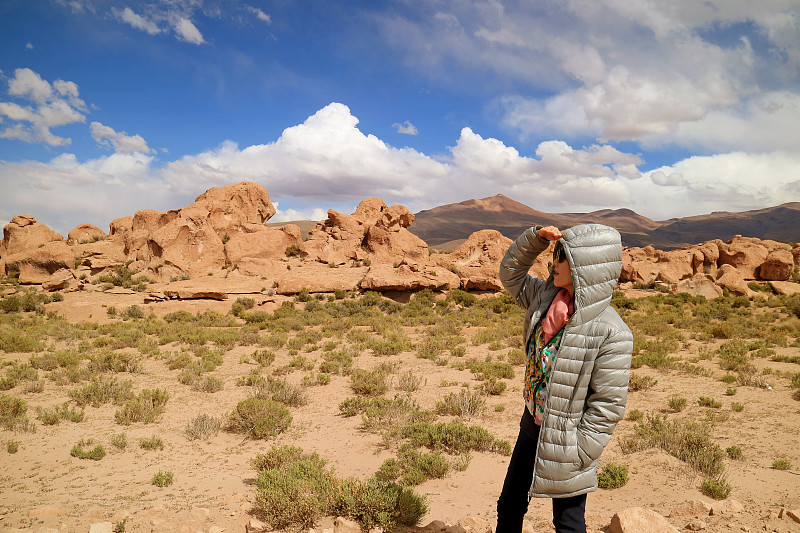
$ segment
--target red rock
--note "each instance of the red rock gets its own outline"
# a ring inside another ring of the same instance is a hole
[[[97,227],[91,224],[84,223],[75,227],[68,233],[67,244],[72,245],[99,241],[107,238],[107,234]]]
[[[267,190],[256,183],[244,181],[232,185],[212,188],[197,197],[194,203],[180,210],[184,216],[193,217],[197,215],[203,217],[218,234],[228,230],[236,230],[247,224],[263,224],[275,214],[276,210],[270,200]]]
[[[679,505],[672,509],[669,515],[670,518],[675,517],[698,516],[708,516],[711,509],[711,505],[701,500],[692,500]]]
[[[76,278],[69,269],[60,269],[52,274],[49,278],[42,283],[42,289],[48,291],[53,291],[67,288],[71,282]]]
[[[728,264],[724,264],[719,267],[716,279],[716,284],[734,295],[741,296],[751,296],[753,292],[748,286],[739,270]]]
[[[293,224],[276,227],[270,227],[254,224],[246,224],[241,231],[229,235],[229,239],[224,245],[227,266],[232,266],[239,263],[243,258],[278,259],[286,257],[286,249],[290,246],[296,246],[303,242],[299,227]]]
[[[638,507],[623,510],[615,514],[612,518],[610,528],[610,533],[677,533],[679,530],[670,524],[664,517],[653,511]]]
[[[694,296],[703,296],[708,299],[712,299],[723,295],[723,291],[714,281],[713,276],[703,273],[696,273],[692,278],[679,281],[673,288],[671,292],[675,294],[684,292]]]
[[[178,299],[182,300],[191,299],[203,299],[226,300],[228,297],[227,293],[223,291],[200,290],[184,289],[179,289],[177,290],[165,290],[164,293],[166,297],[173,299]]]
[[[791,295],[800,293],[800,284],[794,282],[784,281],[770,281],[769,284],[772,289],[778,294],[785,295]]]
[[[335,273],[322,273],[315,269],[311,269],[307,272],[299,272],[295,269],[281,276],[277,282],[276,293],[284,295],[291,295],[298,294],[304,289],[312,293],[331,293],[337,290],[349,291],[358,289],[359,284],[364,276],[364,268],[338,268]]]
[[[786,514],[788,518],[792,520],[797,523],[800,523],[800,509],[795,509],[791,510],[787,510]]]
[[[58,240],[39,245],[35,248],[4,257],[7,271],[15,270],[19,272],[19,281],[23,284],[40,284],[48,280],[52,274],[61,269],[73,268],[75,261],[72,250],[64,241]]]
[[[669,283],[676,283],[683,279],[689,278],[694,274],[693,265],[693,251],[684,249],[661,252],[657,260],[658,272],[655,279]]]
[[[402,264],[397,268],[384,264],[373,264],[368,272],[361,282],[361,288],[366,290],[387,291],[415,291],[424,289],[439,290],[446,290],[458,288],[461,282],[458,276],[442,267],[428,266],[421,268],[406,264]]]
[[[241,259],[237,263],[237,271],[246,276],[257,276],[270,279],[282,276],[287,270],[286,264],[280,261],[269,259],[246,257]]]
[[[471,234],[466,241],[450,254],[437,254],[431,257],[436,264],[457,272],[463,289],[486,290],[502,290],[503,288],[498,276],[500,263],[506,251],[513,241],[495,230],[481,230]],[[550,255],[546,253],[540,255],[532,269],[533,273],[544,277],[548,275],[546,263],[542,262]]]
[[[724,500],[713,503],[711,508],[710,515],[715,516],[723,514],[737,514],[744,511],[744,506],[739,502],[735,500]]]
[[[790,250],[786,249],[779,249],[770,252],[761,266],[759,270],[759,277],[764,280],[783,281],[790,279],[794,268],[794,259]]]
[[[760,239],[737,236],[727,242],[719,245],[719,249],[720,255],[717,263],[720,267],[725,264],[730,265],[739,270],[744,279],[757,279],[760,267],[766,259],[768,254],[768,248],[761,243]]]
[[[133,217],[129,216],[118,218],[111,220],[110,227],[108,237],[117,237],[125,233],[132,231],[133,227]]]
[[[33,216],[25,214],[14,216],[8,224],[3,228],[3,238],[0,242],[0,257],[6,258],[6,256],[21,253],[29,252],[37,248],[41,245],[56,241],[63,241],[62,235],[52,230],[44,224],[37,221]]]

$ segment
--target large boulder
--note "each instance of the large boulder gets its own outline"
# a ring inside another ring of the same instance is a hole
[[[786,281],[770,281],[769,284],[772,289],[778,294],[783,295],[787,295],[800,294],[800,284],[792,282]]]
[[[759,277],[764,280],[779,281],[785,281],[791,278],[794,267],[794,259],[792,253],[789,249],[780,248],[769,252],[764,262],[759,269]]]
[[[59,240],[40,245],[32,250],[25,251],[4,257],[7,271],[19,271],[19,281],[23,284],[40,284],[49,279],[52,274],[61,269],[69,269],[75,267],[75,260],[72,249],[63,241]]]
[[[298,246],[302,241],[301,230],[297,225],[292,224],[276,227],[268,227],[261,224],[244,224],[240,231],[228,235],[228,239],[224,245],[227,266],[237,265],[243,258],[278,259],[285,257],[287,248],[291,246]]]
[[[263,224],[275,214],[276,210],[270,200],[268,192],[264,187],[252,182],[241,182],[231,185],[211,188],[196,198],[195,202],[180,210],[182,216],[194,219],[203,219],[221,236],[227,231],[235,231],[247,224]]]
[[[692,263],[693,273],[699,272],[712,275],[716,275],[717,263],[720,254],[719,245],[724,243],[718,239],[716,240],[708,241],[689,248],[693,253]]]
[[[744,279],[753,280],[759,278],[759,269],[766,259],[769,252],[768,248],[762,244],[761,240],[756,238],[743,237],[737,235],[726,243],[719,244],[719,253],[718,266],[729,265],[739,270]]]
[[[462,288],[466,290],[502,290],[503,288],[498,276],[500,263],[505,253],[513,241],[495,230],[481,230],[471,234],[466,241],[450,254],[438,254],[431,256],[433,261],[438,265],[448,268],[459,276]],[[541,259],[549,254],[541,254],[534,265],[533,270],[536,275],[547,277],[547,267]]]
[[[46,280],[42,284],[42,289],[48,291],[62,290],[68,287],[71,282],[76,279],[71,270],[64,268],[55,272]]]
[[[414,215],[405,207],[399,205],[387,206],[380,198],[368,198],[361,202],[352,215],[347,215],[333,210],[329,210],[327,219],[317,224],[309,233],[309,238],[300,245],[301,252],[308,259],[336,265],[344,264],[349,261],[368,259],[373,262],[394,264],[405,259],[421,263],[428,262],[429,251],[426,242],[405,229],[413,223]]]
[[[703,296],[708,299],[712,299],[718,297],[723,296],[723,290],[715,282],[713,276],[699,272],[691,278],[682,280],[673,286],[672,293],[687,293],[693,296]]]
[[[659,251],[650,246],[642,247],[627,248],[623,250],[623,264],[620,278],[620,282],[649,283],[656,280],[659,270],[656,262],[659,256]]]
[[[365,290],[388,291],[416,291],[425,289],[438,290],[448,290],[458,288],[462,282],[459,277],[445,268],[430,265],[421,267],[415,264],[407,264],[403,263],[397,267],[385,264],[373,264],[368,272],[361,282],[361,288]]]
[[[9,223],[3,228],[3,238],[0,242],[0,257],[5,258],[10,255],[19,253],[30,252],[50,242],[63,240],[62,235],[52,230],[47,226],[39,222],[31,215],[23,214],[13,217]]]
[[[753,291],[748,286],[742,274],[739,270],[728,264],[722,264],[719,268],[716,277],[716,284],[736,296],[752,296]]]
[[[676,283],[682,279],[689,278],[694,274],[693,266],[694,252],[687,249],[681,249],[664,252],[659,252],[657,260],[658,272],[656,276],[656,280],[671,283]]]
[[[635,507],[620,511],[613,516],[609,528],[611,533],[677,533],[680,531],[670,524],[668,520],[654,511],[640,507]]]
[[[106,233],[96,226],[88,223],[84,223],[78,225],[68,233],[67,244],[71,245],[91,243],[107,239]]]

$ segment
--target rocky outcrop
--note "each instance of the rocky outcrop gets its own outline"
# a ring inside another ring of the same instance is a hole
[[[243,224],[239,231],[226,234],[223,238],[226,262],[226,266],[231,267],[238,264],[243,258],[260,259],[279,259],[285,257],[287,248],[291,246],[297,246],[303,241],[298,225],[292,224],[276,227],[267,227],[262,224]]]
[[[787,249],[779,249],[769,252],[764,262],[759,269],[760,279],[772,281],[786,281],[790,278],[794,269],[794,259],[791,250]]]
[[[694,296],[703,296],[708,299],[712,299],[723,295],[723,290],[716,283],[712,275],[701,273],[697,273],[692,278],[683,280],[674,285],[672,289],[672,293],[687,293]]]
[[[20,253],[32,250],[54,241],[63,241],[62,235],[52,230],[45,225],[39,222],[31,215],[24,214],[14,216],[8,224],[4,227],[3,234],[3,239],[0,243],[0,257],[5,259],[9,256]]]
[[[468,239],[450,254],[437,254],[431,257],[435,264],[447,268],[459,276],[461,288],[467,290],[502,290],[503,288],[498,276],[499,266],[506,251],[513,241],[495,230],[481,230],[470,235]],[[550,254],[542,254],[537,260],[533,268],[534,273],[547,277],[547,266],[543,262],[543,258]]]
[[[740,271],[745,279],[758,279],[760,267],[766,259],[769,251],[762,243],[760,239],[738,236],[727,242],[719,245],[720,255],[718,261],[718,265],[730,265]]]
[[[458,288],[462,282],[459,277],[445,268],[430,265],[424,266],[404,263],[395,268],[391,265],[383,264],[373,264],[368,272],[361,282],[361,288],[365,290],[388,291],[416,291],[425,289],[438,290],[448,290]]]
[[[429,251],[426,243],[406,229],[413,223],[414,215],[405,207],[399,205],[387,206],[380,198],[368,198],[360,203],[353,215],[342,214],[334,210],[329,210],[327,219],[319,223],[311,231],[308,239],[300,245],[301,252],[307,259],[332,264],[341,265],[353,260],[358,261],[368,259],[373,262],[395,263],[405,259],[417,262],[424,262],[428,260]]]
[[[64,268],[66,269],[61,269],[55,272],[46,280],[42,282],[42,290],[49,291],[61,290],[69,287],[70,283],[75,280],[75,277],[71,270]]]
[[[84,223],[75,227],[68,233],[67,244],[70,245],[83,244],[95,242],[107,239],[107,234],[95,225]]]
[[[752,296],[752,291],[748,286],[741,272],[729,264],[722,264],[718,270],[716,278],[716,284],[726,290],[730,293],[737,296]]]
[[[615,514],[612,518],[610,528],[611,533],[677,533],[680,531],[671,524],[668,520],[654,511],[640,507],[636,507],[623,510]]]

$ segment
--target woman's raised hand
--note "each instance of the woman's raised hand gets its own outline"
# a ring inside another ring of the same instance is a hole
[[[556,227],[552,226],[548,226],[542,228],[538,230],[538,236],[544,239],[552,241],[559,239],[563,236],[561,231]]]

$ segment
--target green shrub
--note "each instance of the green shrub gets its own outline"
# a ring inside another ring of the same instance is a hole
[[[703,494],[716,500],[724,500],[729,496],[732,490],[732,487],[723,476],[713,478],[706,478],[702,481],[700,489]]]
[[[200,414],[187,423],[187,425],[184,431],[188,440],[197,440],[202,439],[206,440],[217,435],[221,427],[221,423],[219,419],[206,414]]]
[[[744,404],[739,402],[733,402],[731,405],[731,409],[735,412],[740,412],[744,410]]]
[[[457,416],[467,419],[481,415],[485,409],[486,399],[482,394],[470,390],[466,388],[462,388],[458,393],[450,393],[436,404],[436,414]]]
[[[165,405],[169,398],[169,393],[164,389],[143,389],[137,398],[127,401],[115,414],[115,420],[118,424],[127,425],[138,422],[149,423],[153,422],[163,413]]]
[[[91,404],[95,408],[107,403],[111,402],[117,405],[121,405],[134,397],[132,390],[132,381],[128,380],[120,381],[115,378],[100,377],[95,379],[90,383],[80,388],[68,391],[68,395],[81,407]]]
[[[373,397],[383,395],[388,389],[388,373],[382,367],[371,371],[367,371],[362,369],[355,370],[350,376],[352,389],[356,394]]]
[[[383,481],[397,481],[403,485],[410,486],[417,485],[431,479],[443,478],[451,468],[449,461],[439,452],[424,453],[410,446],[404,445],[398,451],[397,459],[387,459],[374,476]]]
[[[30,429],[30,423],[26,415],[27,411],[27,403],[22,399],[10,396],[4,394],[0,394],[0,426],[8,430],[13,431],[19,428],[24,429]]]
[[[772,462],[771,468],[778,470],[790,470],[792,466],[790,461],[786,459],[777,459]]]
[[[250,398],[240,402],[228,418],[226,427],[228,431],[239,433],[245,433],[245,435],[255,439],[266,439],[279,434],[289,427],[292,418],[287,408],[282,404],[274,400],[257,398]]]
[[[10,439],[7,441],[7,445],[6,448],[8,453],[13,454],[17,453],[17,452],[19,448],[19,442],[15,440]]]
[[[741,447],[737,445],[734,445],[726,448],[726,453],[730,459],[736,460],[741,459],[743,455]]]
[[[103,446],[98,444],[89,450],[84,448],[91,446],[94,442],[92,438],[87,440],[81,439],[71,450],[70,454],[75,457],[82,459],[100,460],[107,454]]]
[[[140,438],[139,443],[141,448],[147,450],[164,450],[164,444],[163,440],[160,436],[154,435],[148,438]]]
[[[402,429],[402,436],[410,440],[411,444],[416,447],[426,447],[432,450],[443,450],[449,453],[457,454],[472,451],[493,451],[505,455],[510,455],[511,447],[507,441],[495,439],[486,429],[479,426],[467,426],[457,420],[449,423],[440,423],[434,424],[423,422],[412,423]]]
[[[632,372],[630,373],[629,389],[631,391],[643,391],[647,390],[657,384],[658,380],[650,376],[640,376]]]
[[[288,406],[295,407],[306,405],[307,399],[305,388],[301,385],[292,384],[283,379],[267,375],[266,379],[253,384],[254,395],[256,398],[272,400]]]
[[[348,517],[359,522],[364,529],[380,527],[388,531],[397,525],[415,526],[428,510],[425,499],[408,488],[372,477],[364,483],[355,479],[339,480],[316,453],[306,454],[299,448],[291,446],[278,446],[258,455],[251,463],[258,472],[256,483],[256,506],[260,515],[276,529],[301,529],[311,527],[320,517],[328,515]],[[293,505],[285,505],[288,500]]]
[[[698,400],[698,404],[703,407],[717,408],[715,409],[721,408],[722,403],[710,397],[701,396]]]
[[[671,396],[668,401],[668,405],[670,409],[676,412],[680,412],[684,410],[687,404],[687,399],[683,397]]]
[[[617,465],[613,463],[607,463],[597,475],[598,483],[598,487],[606,489],[613,489],[623,487],[628,481],[628,467],[623,465]]]
[[[128,444],[127,436],[124,432],[111,436],[111,444],[119,450],[124,450]]]
[[[153,477],[151,480],[151,484],[160,487],[164,487],[168,486],[172,484],[174,480],[174,476],[173,472],[169,471],[163,471],[159,470]]]
[[[633,409],[628,412],[627,418],[630,420],[635,421],[637,422],[640,421],[644,418],[645,414],[642,410],[638,409]]]

